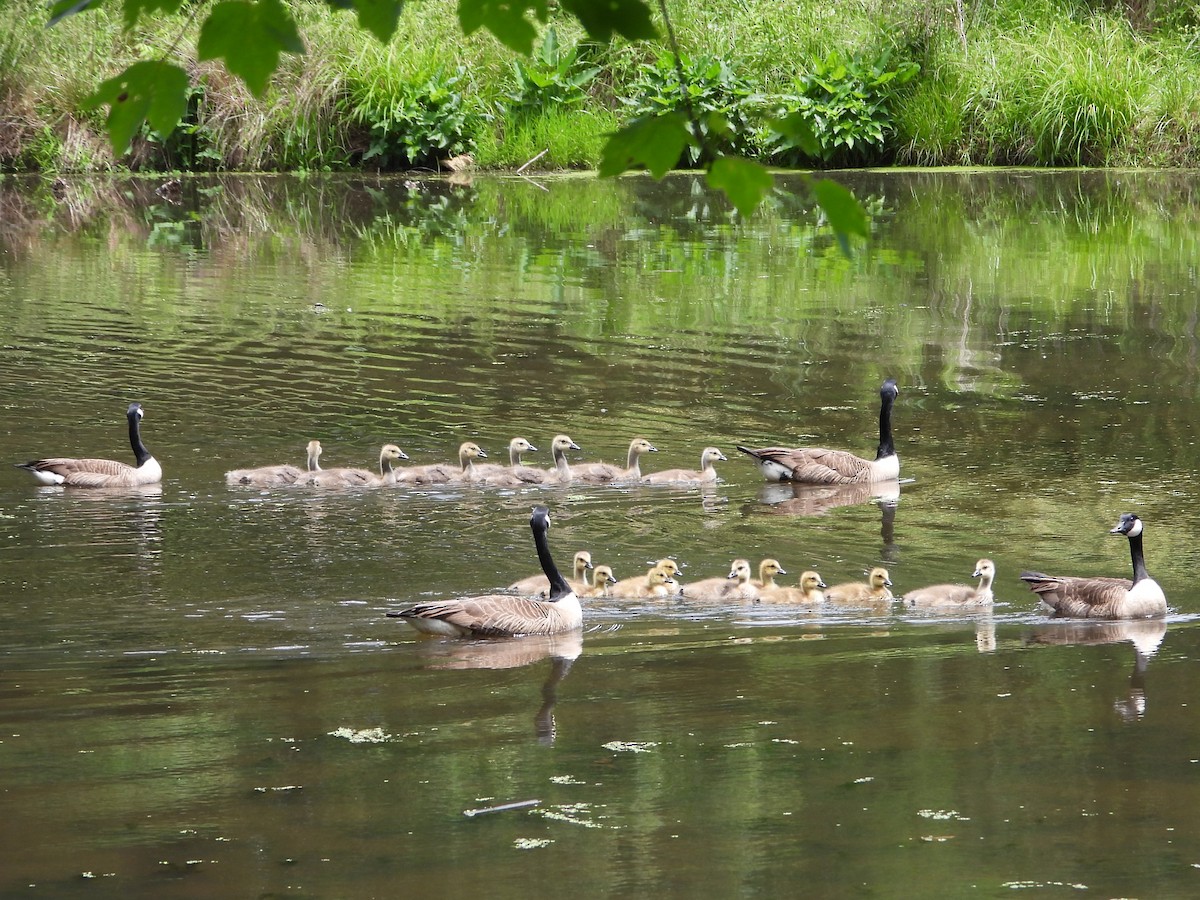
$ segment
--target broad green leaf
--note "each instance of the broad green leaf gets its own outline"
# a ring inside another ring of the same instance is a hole
[[[133,137],[145,121],[161,134],[170,134],[186,112],[188,81],[187,73],[176,65],[160,61],[142,61],[131,66],[123,72],[101,84],[93,94],[85,100],[85,105],[93,107],[107,104],[109,108],[106,126],[114,152],[120,155],[127,152]]]
[[[337,9],[348,10],[356,10],[359,26],[373,34],[380,42],[387,43],[394,36],[399,18],[404,4],[404,0],[324,0],[328,5]]]
[[[820,157],[821,151],[820,145],[807,114],[803,111],[794,113],[782,119],[776,119],[770,123],[772,128],[786,139],[786,147],[797,147],[805,154],[811,157]]]
[[[131,29],[136,26],[139,16],[143,14],[149,15],[157,12],[170,13],[178,11],[182,4],[182,0],[123,0],[124,19],[126,29]]]
[[[857,235],[865,239],[869,237],[869,223],[866,213],[848,189],[828,179],[817,179],[812,186],[814,196],[834,231],[844,253],[850,255],[848,235]]]
[[[103,0],[56,0],[49,8],[50,15],[47,23],[47,27],[53,26],[63,19],[91,8],[98,7]]]
[[[661,116],[636,119],[610,136],[603,150],[599,168],[600,177],[615,176],[634,167],[645,166],[655,178],[661,178],[677,164],[685,148],[692,139],[686,127],[686,117],[681,113],[672,113]]]
[[[487,29],[506,46],[528,56],[532,51],[536,29],[526,16],[531,11],[540,23],[548,20],[548,0],[459,0],[458,11],[459,20],[464,34],[469,35],[482,27]]]
[[[294,21],[278,0],[223,0],[214,6],[201,28],[197,48],[199,60],[224,59],[227,70],[241,77],[254,96],[262,96],[272,75],[278,68],[280,53],[304,54],[304,48]]]
[[[710,186],[724,192],[743,217],[750,216],[773,187],[774,181],[769,171],[760,164],[743,158],[723,156],[716,159],[711,165],[707,174],[707,181]]]
[[[590,37],[598,41],[610,41],[614,33],[630,40],[653,40],[660,36],[652,21],[649,5],[641,0],[562,0],[562,8],[576,17]]]

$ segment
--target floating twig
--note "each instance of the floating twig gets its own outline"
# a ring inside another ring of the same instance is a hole
[[[481,815],[523,809],[534,807],[540,804],[540,799],[532,799],[493,806],[488,807],[464,810],[464,815],[468,817],[473,817]]]

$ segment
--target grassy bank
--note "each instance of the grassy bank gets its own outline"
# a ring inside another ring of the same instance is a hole
[[[483,168],[515,168],[541,154],[535,168],[593,167],[607,132],[633,115],[673,108],[684,92],[663,47],[640,45],[582,46],[572,19],[555,17],[533,59],[518,58],[486,33],[463,37],[450,0],[407,4],[396,39],[385,47],[358,29],[353,18],[304,1],[292,5],[310,52],[286,58],[267,95],[259,100],[217,64],[195,63],[195,33],[181,17],[152,18],[127,34],[115,8],[74,16],[47,30],[40,0],[11,0],[0,7],[0,171],[85,172],[121,168],[161,170],[314,170],[435,168],[466,152]],[[699,110],[720,112],[736,126],[733,134],[715,138],[734,150],[776,165],[975,164],[1190,166],[1200,164],[1200,35],[1188,4],[1175,0],[1154,4],[1009,0],[965,5],[962,23],[952,9],[913,0],[861,0],[855,3],[681,0],[668,4],[683,52],[688,91]],[[107,147],[101,114],[83,102],[99,82],[133,61],[160,56],[173,46],[195,83],[186,126],[167,138],[147,131],[119,161]],[[790,112],[808,117],[822,145],[819,158],[806,158],[778,143],[768,126],[771,117]]]

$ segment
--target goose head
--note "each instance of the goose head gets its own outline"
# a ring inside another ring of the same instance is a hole
[[[676,583],[670,574],[662,568],[656,567],[649,572],[647,579],[648,586],[652,589],[659,586],[664,586],[669,590],[673,590],[677,587]]]
[[[814,571],[804,571],[800,578],[800,586],[803,592],[809,593],[826,588],[827,586],[818,573]]]
[[[308,465],[309,471],[320,471],[319,459],[323,451],[322,446],[319,440],[312,440],[307,443],[306,450]]]
[[[707,468],[718,461],[727,461],[727,458],[721,450],[715,446],[705,447],[702,452],[701,459],[701,469]]]
[[[577,578],[581,578],[584,571],[585,570],[594,568],[590,551],[582,550],[575,553],[573,561],[574,568]]]
[[[977,561],[972,577],[983,578],[989,583],[993,580],[995,573],[995,565],[992,560],[984,558]]]
[[[593,581],[595,587],[607,590],[608,586],[618,582],[610,566],[606,565],[599,565],[594,568]]]
[[[1141,535],[1143,530],[1143,523],[1137,515],[1132,513],[1125,513],[1121,515],[1116,526],[1110,530],[1109,534],[1122,535],[1131,538],[1137,537]]]
[[[667,573],[670,578],[674,578],[679,573],[680,569],[675,559],[665,558],[657,561],[654,567]]]
[[[381,450],[381,459],[388,460],[405,460],[409,459],[408,455],[400,448],[394,444],[385,444]]]
[[[871,569],[868,575],[868,580],[870,585],[873,590],[879,590],[883,588],[892,586],[889,573],[887,569],[882,567],[876,567]]]
[[[772,558],[767,558],[760,561],[759,572],[759,580],[765,583],[771,583],[776,575],[785,575],[787,574],[778,561]]]
[[[522,437],[515,437],[509,443],[510,460],[515,464],[519,464],[521,454],[528,452],[536,452],[538,448],[531,444],[528,440]]]
[[[644,438],[636,438],[631,441],[629,448],[629,452],[630,458],[636,458],[646,452],[658,452],[656,447]]]
[[[553,454],[556,459],[564,455],[567,450],[581,450],[580,446],[575,443],[570,437],[564,434],[560,434],[554,438],[551,445]]]
[[[732,564],[727,579],[736,579],[740,584],[750,580],[752,572],[751,566],[748,560],[744,559],[735,559]]]
[[[468,470],[473,467],[473,461],[476,459],[487,459],[487,454],[476,443],[467,441],[460,445],[459,452],[459,458],[463,469]]]
[[[885,403],[893,401],[898,397],[899,391],[896,380],[892,378],[888,378],[882,385],[880,389],[881,400]]]

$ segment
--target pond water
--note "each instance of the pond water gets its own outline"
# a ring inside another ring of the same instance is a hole
[[[1196,572],[1200,185],[1192,174],[1006,171],[837,174],[868,208],[874,239],[847,260],[791,175],[761,215],[742,223],[697,179],[322,179],[0,182],[0,460],[89,454],[128,460],[124,408],[144,404],[143,437],[166,471],[162,486],[130,492],[43,488],[15,468],[0,479],[0,797],[0,895],[74,897],[537,895],[563,889],[604,895],[809,896],[1193,896],[1200,892],[1200,739],[1189,678],[1200,650]],[[551,545],[561,566],[581,547],[626,578],[664,555],[678,558],[685,581],[724,574],[734,556],[779,558],[789,582],[813,568],[831,585],[886,564],[897,591],[969,578],[979,556],[997,561],[996,608],[976,615],[589,601],[583,637],[486,642],[427,641],[386,613],[420,600],[490,590],[537,571],[527,521],[535,503],[552,508]],[[450,460],[471,439],[501,461],[514,434],[542,448],[525,462],[549,467],[549,439],[565,431],[583,448],[574,460],[620,460],[634,435],[656,444],[643,470],[695,466],[709,443],[728,454],[713,489],[581,486],[503,490],[459,486],[348,491],[225,487],[226,469],[302,459],[307,440],[323,441],[323,465],[371,466],[384,442],[397,442],[416,464]],[[1106,533],[1126,510],[1144,518],[1148,564],[1173,606],[1165,623],[1052,622],[1017,578],[1021,569],[1128,576],[1127,542]],[[894,426],[903,470],[897,496],[769,487],[733,445],[820,444],[873,454],[879,384],[899,380]]]

